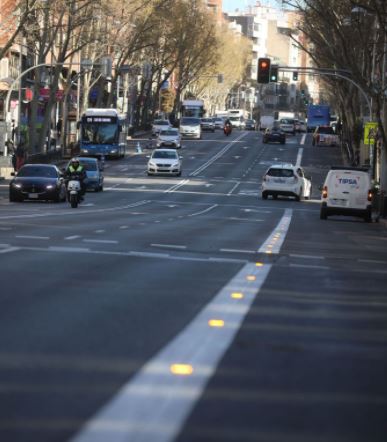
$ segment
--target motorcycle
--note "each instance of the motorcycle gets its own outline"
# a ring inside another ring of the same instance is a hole
[[[82,197],[81,186],[80,180],[76,179],[73,178],[68,181],[67,188],[67,192],[68,200],[72,208],[77,208],[79,203],[82,201]]]
[[[232,129],[231,125],[227,124],[224,127],[224,133],[227,137],[228,136],[231,134],[232,130]]]

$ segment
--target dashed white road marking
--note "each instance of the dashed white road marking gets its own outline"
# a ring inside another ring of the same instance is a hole
[[[306,136],[306,134],[303,134],[301,139],[300,144],[303,145],[305,144]]]
[[[238,182],[233,186],[233,187],[227,194],[228,196],[232,194],[237,187],[242,183]]]
[[[319,260],[324,260],[325,258],[324,256],[316,255],[312,255],[294,254],[289,254],[289,257],[298,258],[312,259]]]
[[[43,236],[25,235],[15,235],[16,238],[25,239],[45,240],[49,240],[51,238],[48,236]]]
[[[223,248],[219,249],[220,252],[235,253],[242,253],[251,254],[255,254],[256,252],[252,250],[234,249],[232,249]]]
[[[202,211],[187,215],[188,217],[192,217],[200,215],[208,212],[214,209],[214,208],[218,207],[218,204],[214,204],[214,205],[206,209],[202,210]]]
[[[118,244],[118,241],[114,240],[107,240],[89,239],[83,239],[83,242],[89,243],[106,244]]]
[[[66,237],[63,239],[68,240],[73,240],[77,239],[81,237],[80,235],[74,235]]]
[[[328,266],[317,265],[299,264],[295,264],[291,263],[290,265],[289,263],[289,267],[297,268],[301,268],[316,269],[328,270],[331,268]]]
[[[155,244],[149,244],[153,247],[163,248],[178,249],[184,250],[187,249],[187,246],[183,245],[165,244],[157,244],[153,243]]]
[[[2,249],[0,250],[0,254],[3,254],[12,252],[20,250],[20,248],[18,247],[7,247],[9,248]]]

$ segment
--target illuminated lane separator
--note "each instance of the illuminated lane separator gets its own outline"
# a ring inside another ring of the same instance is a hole
[[[246,315],[270,272],[271,264],[250,263],[244,265],[240,271],[234,276],[187,326],[165,347],[148,362],[98,413],[81,428],[80,432],[72,438],[70,442],[147,442],[151,441],[164,442],[171,442],[177,437],[190,413],[200,398],[223,356],[232,343]],[[279,222],[285,235],[284,225],[288,223],[289,213],[286,213],[284,222]],[[270,236],[276,235],[276,229]]]
[[[293,212],[292,209],[286,209],[284,214],[280,221],[276,227],[267,239],[263,244],[258,250],[259,253],[274,254],[278,254],[283,243],[285,239],[287,232],[289,228]]]
[[[247,132],[244,132],[235,139],[228,144],[216,154],[212,157],[205,163],[197,169],[189,174],[191,176],[196,176],[208,167],[227,152],[231,147],[233,147],[234,143],[240,140],[244,137],[246,136]]]

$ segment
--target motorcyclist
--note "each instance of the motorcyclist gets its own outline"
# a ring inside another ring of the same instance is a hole
[[[232,132],[232,124],[229,118],[227,118],[224,123],[224,132],[227,133],[227,132],[230,133]]]
[[[65,176],[67,180],[76,179],[74,180],[79,180],[81,188],[81,199],[83,199],[86,191],[86,187],[85,180],[87,176],[86,175],[86,171],[85,169],[80,162],[79,158],[75,157],[73,158],[72,158],[65,172]]]

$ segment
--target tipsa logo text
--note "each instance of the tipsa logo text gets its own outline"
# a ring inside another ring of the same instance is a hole
[[[344,178],[339,178],[339,182],[340,184],[344,184],[357,185],[358,184],[356,179]]]

